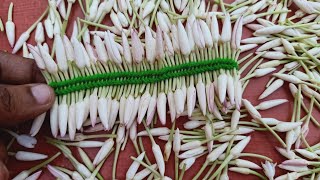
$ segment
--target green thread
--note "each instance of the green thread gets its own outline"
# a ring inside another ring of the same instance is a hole
[[[157,70],[150,70],[135,72],[113,72],[101,74],[97,74],[89,76],[85,76],[58,82],[52,82],[48,84],[55,89],[56,95],[63,95],[78,91],[107,86],[114,86],[144,84],[155,83],[163,81],[169,79],[178,77],[195,75],[209,71],[214,71],[222,69],[227,70],[238,69],[238,63],[232,59],[224,58],[216,58],[218,59],[203,61],[191,62],[178,65],[165,67]]]

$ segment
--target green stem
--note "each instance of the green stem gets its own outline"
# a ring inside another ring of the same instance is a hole
[[[152,168],[147,164],[142,161],[141,161],[134,157],[130,157],[131,159],[139,163],[146,168],[148,168],[152,173],[158,177],[162,177],[161,176],[156,170]]]

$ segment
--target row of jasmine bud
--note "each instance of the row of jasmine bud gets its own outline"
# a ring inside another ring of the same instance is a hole
[[[189,17],[185,28],[179,20],[177,25],[171,25],[171,35],[163,32],[159,25],[155,34],[149,27],[145,27],[145,45],[141,42],[136,31],[131,30],[131,45],[138,48],[130,48],[129,41],[126,35],[122,33],[122,46],[116,42],[117,36],[109,31],[101,33],[93,32],[93,46],[90,45],[90,36],[86,30],[83,36],[84,45],[76,39],[79,32],[76,24],[70,41],[66,34],[62,37],[58,31],[55,35],[55,50],[56,64],[45,47],[40,44],[44,42],[44,29],[39,22],[36,32],[38,46],[28,45],[29,49],[40,69],[46,69],[49,73],[43,72],[48,81],[62,81],[81,76],[89,76],[96,73],[103,73],[112,67],[116,71],[127,71],[151,66],[140,62],[145,60],[153,64],[156,59],[167,64],[179,64],[189,60],[198,61],[222,57],[237,58],[242,31],[242,21],[241,17],[234,27],[233,33],[231,33],[231,24],[228,13],[226,14],[221,35],[219,33],[219,27],[217,18],[214,14],[207,17],[209,25],[205,21],[196,19],[193,14]],[[231,71],[226,73],[222,69],[221,73],[211,73],[197,77],[174,79],[172,83],[178,85],[171,87],[172,91],[167,89],[168,85],[166,81],[165,90],[162,86],[154,87],[148,84],[141,96],[137,94],[137,90],[125,88],[123,95],[113,93],[120,88],[98,88],[66,95],[59,97],[51,111],[51,126],[53,135],[57,136],[59,128],[61,136],[65,136],[68,127],[70,136],[74,136],[76,129],[80,129],[84,121],[89,114],[94,126],[98,114],[107,130],[112,128],[119,110],[127,115],[120,115],[125,119],[119,121],[129,128],[136,116],[139,123],[146,116],[149,125],[153,118],[156,108],[160,117],[160,121],[165,124],[166,101],[168,101],[172,121],[184,111],[185,104],[187,104],[189,117],[195,105],[197,94],[199,103],[204,114],[208,110],[215,113],[220,119],[219,111],[212,97],[217,94],[222,105],[226,103],[226,96],[228,92],[230,104],[240,107],[242,94],[237,73]],[[130,107],[134,104],[138,109],[132,111]],[[181,56],[174,53],[182,54],[182,62],[178,61]],[[203,34],[203,38],[197,34]]]

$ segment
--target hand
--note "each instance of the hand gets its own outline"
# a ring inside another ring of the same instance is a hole
[[[34,60],[22,58],[22,57],[0,51],[0,127],[9,127],[23,122],[27,120],[31,120],[50,109],[50,108],[54,102],[54,92],[51,87],[40,83],[45,83],[45,79],[43,77]],[[6,149],[3,143],[0,143],[0,179],[8,179],[9,175],[8,171],[4,163],[7,158],[7,154]]]

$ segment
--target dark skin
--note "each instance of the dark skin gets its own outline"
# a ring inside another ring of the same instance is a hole
[[[11,127],[32,119],[49,110],[53,103],[55,98],[53,89],[46,85],[43,77],[34,60],[27,59],[1,51],[0,52],[0,127]],[[0,179],[9,179],[9,174],[5,164],[7,157],[7,153],[5,145],[0,141]]]

